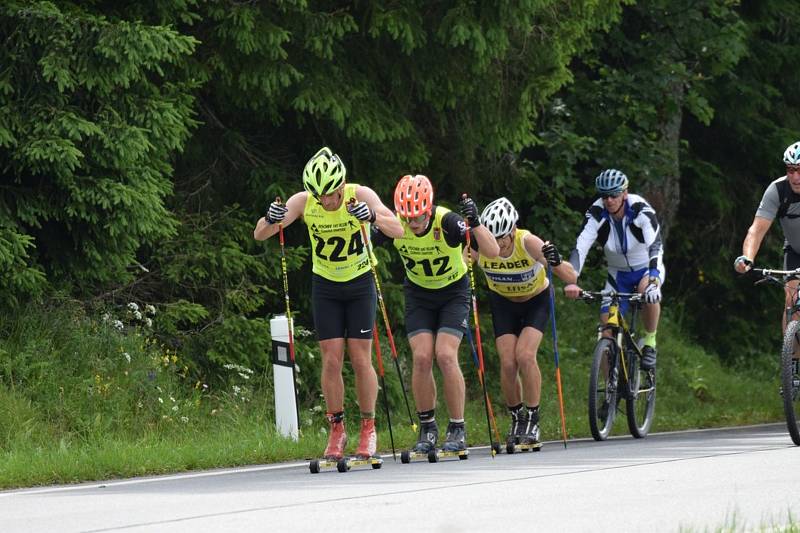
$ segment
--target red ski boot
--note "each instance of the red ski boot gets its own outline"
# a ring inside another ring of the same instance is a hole
[[[347,436],[345,430],[343,417],[340,415],[327,414],[330,426],[328,443],[324,454],[324,458],[330,460],[338,460],[344,457],[344,452],[347,442]]]
[[[361,427],[359,445],[355,455],[360,458],[366,459],[374,456],[377,448],[377,434],[375,428],[375,422],[374,418],[363,418],[361,421]]]

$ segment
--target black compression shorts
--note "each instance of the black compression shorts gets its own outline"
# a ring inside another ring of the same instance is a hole
[[[425,332],[432,333],[445,332],[461,338],[466,331],[469,308],[469,281],[465,274],[462,278],[441,289],[426,289],[418,286],[408,281],[404,284],[406,329],[408,337]]]
[[[520,335],[524,327],[532,327],[543,332],[550,314],[549,299],[549,287],[525,302],[514,302],[490,290],[490,304],[495,338],[507,334]]]
[[[365,339],[372,338],[372,329],[374,325],[376,310],[376,291],[373,276],[370,271],[352,280],[345,282],[334,282],[317,275],[312,274],[312,307],[314,322],[318,340],[323,340],[337,338],[348,338]]]

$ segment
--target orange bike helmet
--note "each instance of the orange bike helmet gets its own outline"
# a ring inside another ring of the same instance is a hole
[[[428,178],[423,175],[405,175],[399,181],[396,186],[394,196],[394,203],[396,212],[402,217],[411,218],[426,214],[430,214],[433,206],[433,188]]]

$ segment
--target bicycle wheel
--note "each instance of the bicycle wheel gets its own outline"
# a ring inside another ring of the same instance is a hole
[[[634,348],[628,348],[626,361],[628,373],[628,379],[626,395],[626,411],[629,430],[632,436],[636,438],[645,438],[653,422],[656,396],[656,387],[655,370],[641,370],[640,365],[640,355]]]
[[[800,377],[794,372],[792,359],[795,349],[795,340],[800,324],[796,319],[788,323],[785,331],[782,351],[781,364],[781,394],[783,398],[784,410],[786,418],[788,431],[795,445],[800,445],[800,431],[798,427],[797,419],[798,407],[800,407]]]
[[[600,441],[606,440],[611,430],[616,412],[617,399],[617,379],[612,377],[615,373],[615,354],[617,347],[613,340],[608,338],[602,338],[596,343],[590,376],[588,403],[588,415],[591,432],[595,440]]]

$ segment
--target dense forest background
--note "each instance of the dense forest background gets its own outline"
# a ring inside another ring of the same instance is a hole
[[[482,206],[502,194],[512,199],[523,216],[520,225],[556,242],[566,256],[593,195],[594,178],[604,167],[620,168],[631,178],[631,190],[649,198],[664,223],[667,272],[664,304],[673,319],[729,365],[775,345],[782,295],[734,274],[732,264],[765,186],[783,173],[782,152],[800,137],[800,39],[795,1],[680,0],[356,1],[223,1],[181,0],[56,2],[4,0],[0,12],[0,322],[25,309],[76,305],[90,316],[119,319],[121,327],[146,320],[152,336],[179,354],[189,374],[208,381],[223,364],[262,369],[269,363],[269,317],[284,310],[278,242],[257,243],[251,230],[272,199],[300,190],[302,165],[324,144],[343,156],[350,181],[370,186],[390,205],[393,186],[404,173],[424,173],[434,182],[438,201],[451,206],[465,190]],[[308,236],[299,223],[288,229],[289,286],[298,325],[310,330]],[[391,252],[380,251],[381,271],[393,320],[402,328],[401,265]],[[782,259],[780,230],[773,228],[757,263],[778,267]],[[155,306],[154,316],[132,315],[129,303]],[[600,269],[589,265],[585,279],[599,286]],[[301,348],[314,351],[313,336],[300,337]]]

